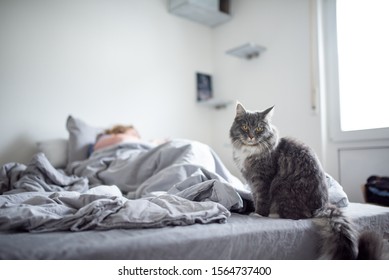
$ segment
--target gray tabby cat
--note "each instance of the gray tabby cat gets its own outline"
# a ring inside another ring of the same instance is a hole
[[[358,239],[358,234],[351,223],[336,206],[330,204],[328,200],[328,191],[325,174],[317,157],[309,147],[298,141],[290,138],[279,138],[277,129],[271,124],[270,120],[273,113],[273,106],[262,112],[246,111],[239,102],[236,109],[236,116],[230,130],[230,136],[233,146],[233,152],[234,160],[252,191],[254,202],[255,212],[263,217],[273,213],[281,218],[292,219],[319,218],[314,220],[319,227],[319,231],[322,241],[320,252],[320,259],[379,259],[381,254],[381,242],[379,237],[371,233],[362,233]]]

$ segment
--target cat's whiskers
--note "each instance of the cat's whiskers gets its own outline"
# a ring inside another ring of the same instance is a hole
[[[268,144],[269,143],[266,142],[262,143],[264,149],[262,150],[266,150],[267,153],[268,151],[269,155],[271,153],[271,149]]]
[[[235,139],[232,143],[232,145],[236,147],[237,148],[241,148],[242,147],[242,143],[240,139]]]

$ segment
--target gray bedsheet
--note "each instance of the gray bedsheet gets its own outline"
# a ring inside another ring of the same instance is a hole
[[[264,218],[233,213],[227,223],[219,224],[214,223],[206,224],[196,224],[188,226],[141,229],[117,229],[106,231],[58,232],[36,233],[12,233],[0,232],[0,259],[163,259],[242,259],[316,259],[319,239],[312,220],[292,220]],[[345,209],[346,214],[353,220],[360,230],[365,229],[373,230],[381,234],[389,232],[389,208],[365,204],[350,203]]]
[[[169,225],[188,225],[196,223],[225,222],[230,215],[229,210],[240,209],[243,205],[242,196],[248,196],[248,192],[237,178],[231,175],[214,152],[207,146],[199,142],[183,140],[175,140],[156,147],[141,143],[125,143],[93,153],[89,159],[73,163],[68,166],[66,174],[53,168],[42,152],[36,155],[28,166],[12,163],[3,166],[0,172],[0,230],[56,231],[65,230],[77,231],[95,229],[163,227]]]

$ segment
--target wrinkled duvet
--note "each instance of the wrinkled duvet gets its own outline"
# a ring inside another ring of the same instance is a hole
[[[198,142],[186,140],[173,140],[155,147],[145,143],[125,143],[94,152],[87,160],[74,162],[68,165],[66,170],[55,169],[41,152],[36,154],[28,165],[17,163],[9,163],[3,166],[0,171],[0,231],[17,230],[36,232],[57,231],[69,230],[74,231],[122,228],[140,228],[161,227],[173,225],[187,225],[199,223],[225,222],[230,215],[230,211],[242,209],[244,199],[250,199],[250,194],[242,183],[227,170],[219,158],[208,146]]]

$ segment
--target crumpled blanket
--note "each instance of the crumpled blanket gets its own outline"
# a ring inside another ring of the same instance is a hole
[[[213,202],[192,202],[176,196],[165,194],[141,199],[129,200],[122,196],[120,190],[115,186],[106,186],[102,185],[91,189],[84,193],[71,191],[38,193],[29,192],[10,195],[0,197],[0,230],[26,230],[32,232],[60,231],[67,230],[76,231],[121,228],[144,228],[180,225],[188,225],[196,223],[224,222],[230,215],[229,211],[221,205]]]
[[[231,209],[240,209],[243,205],[242,196],[247,196],[248,192],[239,180],[230,174],[216,155],[208,146],[194,141],[176,140],[156,147],[140,143],[125,143],[93,153],[88,160],[71,163],[65,171],[54,169],[43,153],[36,154],[29,165],[11,163],[1,167],[0,176],[0,230],[54,231],[65,230],[76,231],[94,229],[129,228],[161,227],[171,225],[189,225],[195,223],[226,222]]]
[[[249,194],[248,188],[245,188],[241,181],[232,175],[217,155],[209,146],[199,142],[180,139],[175,139],[156,147],[140,142],[122,144],[97,151],[91,155],[89,159],[72,163],[67,168],[67,173],[83,177],[87,177],[92,185],[109,184],[115,184],[128,198],[136,199],[157,191],[163,191],[193,200],[209,199],[218,202],[225,201],[224,206],[229,209],[242,207],[241,195],[246,198]],[[208,193],[204,198],[204,191]]]
[[[27,166],[19,163],[8,163],[1,167],[0,172],[0,194],[8,194],[24,192],[35,192],[58,191],[78,191],[83,192],[89,190],[88,179],[86,178],[66,174],[62,171],[54,168],[43,153],[39,153],[34,155],[31,161]]]

